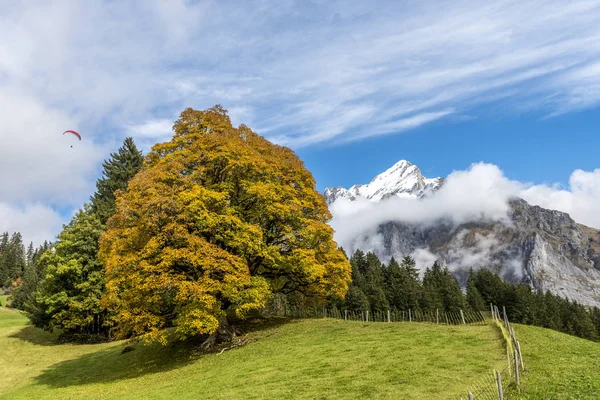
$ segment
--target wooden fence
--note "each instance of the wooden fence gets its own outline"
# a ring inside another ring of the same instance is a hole
[[[447,312],[442,310],[428,311],[421,311],[409,309],[405,311],[394,310],[370,311],[355,311],[321,307],[317,308],[301,308],[286,305],[278,307],[272,307],[268,311],[269,314],[283,317],[302,318],[333,318],[351,321],[374,322],[416,322],[448,325],[477,324],[483,325],[487,324],[486,319],[483,313],[478,311],[460,310],[453,312]]]
[[[497,306],[490,304],[490,311],[485,313],[479,311],[461,310],[450,312],[439,310],[423,312],[409,309],[405,311],[391,310],[373,311],[355,311],[321,307],[317,308],[300,308],[291,306],[285,302],[276,301],[264,312],[270,315],[295,318],[332,318],[351,321],[374,322],[416,322],[449,325],[486,325],[490,323],[490,317],[484,314],[490,314],[492,323],[501,331],[504,341],[507,359],[496,368],[486,377],[469,385],[469,389],[461,399],[478,399],[501,400],[508,399],[508,393],[518,393],[520,384],[520,377],[525,368],[521,352],[521,347],[514,330],[510,325],[504,307],[501,315]]]
[[[492,320],[501,332],[504,340],[507,358],[506,362],[501,363],[498,368],[491,371],[488,377],[484,378],[479,381],[472,384],[465,396],[461,396],[461,399],[478,399],[501,400],[508,399],[510,394],[519,392],[521,375],[525,370],[520,343],[517,339],[514,330],[511,326],[506,314],[505,307],[501,315],[497,306],[490,304],[490,311]]]

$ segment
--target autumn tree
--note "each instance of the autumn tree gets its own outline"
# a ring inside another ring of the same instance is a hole
[[[317,303],[332,295],[344,297],[350,276],[350,265],[333,240],[333,231],[327,224],[331,217],[324,199],[315,189],[315,180],[291,149],[271,143],[245,126],[233,127],[225,110],[217,106],[204,111],[186,109],[174,125],[174,135],[171,141],[155,145],[146,158],[145,166],[130,182],[127,193],[117,196],[116,214],[108,220],[106,234],[101,237],[100,253],[106,268],[107,292],[103,302],[116,313],[117,333],[120,337],[143,335],[145,339],[166,342],[165,327],[174,326],[179,338],[209,334],[206,344],[210,346],[233,318],[245,318],[251,310],[262,308],[272,293],[299,294]]]

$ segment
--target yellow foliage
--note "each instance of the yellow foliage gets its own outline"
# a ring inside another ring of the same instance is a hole
[[[331,295],[344,296],[350,276],[350,265],[333,240],[333,230],[326,224],[331,217],[323,197],[316,191],[314,179],[291,149],[271,143],[244,126],[233,128],[225,110],[217,106],[205,111],[186,109],[174,125],[174,135],[171,141],[155,145],[146,158],[144,168],[130,181],[127,192],[117,194],[117,213],[107,222],[107,230],[100,240],[100,254],[106,267],[107,293],[102,302],[117,313],[119,336],[145,335],[146,339],[164,341],[163,329],[173,325],[182,337],[215,332],[229,308],[240,318],[247,316],[249,311],[263,307],[271,294],[299,292],[317,300]]]

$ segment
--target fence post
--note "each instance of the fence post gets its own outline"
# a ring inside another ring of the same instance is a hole
[[[499,400],[503,400],[504,399],[503,394],[502,384],[501,380],[501,376],[499,371],[495,371],[496,373],[497,388],[498,394],[498,398]]]
[[[366,314],[366,322],[369,322],[369,312],[367,309]]]
[[[470,392],[468,392],[468,400],[474,400],[473,394]]]
[[[409,308],[408,312],[409,318],[409,322],[412,322],[412,318],[411,311]]]
[[[460,312],[462,320],[462,323],[465,324],[466,324],[463,311],[461,308]]]
[[[390,310],[387,310],[387,316],[388,322],[391,322],[391,319]]]
[[[518,352],[516,348],[514,351],[514,352],[515,374],[517,387],[518,386],[520,385],[519,367]]]
[[[347,320],[347,310],[344,310],[344,320]]]
[[[439,324],[439,309],[436,309],[436,324]]]
[[[516,341],[516,347],[518,351],[519,356],[521,365],[521,370],[522,370],[526,369],[524,367],[522,355],[520,347],[520,342],[518,341]]]
[[[492,303],[490,303],[491,311],[491,315],[492,319],[495,319],[494,308]]]

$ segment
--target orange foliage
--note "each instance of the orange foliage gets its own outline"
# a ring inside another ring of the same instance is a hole
[[[107,231],[100,240],[100,255],[106,267],[107,292],[103,303],[116,311],[119,336],[145,335],[146,339],[165,341],[164,328],[174,326],[181,337],[214,333],[228,311],[243,319],[251,310],[263,307],[271,294],[299,292],[312,299],[345,295],[350,277],[350,265],[333,240],[333,230],[326,224],[331,217],[323,197],[316,191],[313,177],[293,151],[285,147],[274,145],[245,126],[233,127],[225,110],[217,106],[205,111],[186,109],[174,125],[175,133],[171,141],[155,145],[147,156],[144,168],[130,181],[127,193],[117,195],[117,212],[108,222]]]

